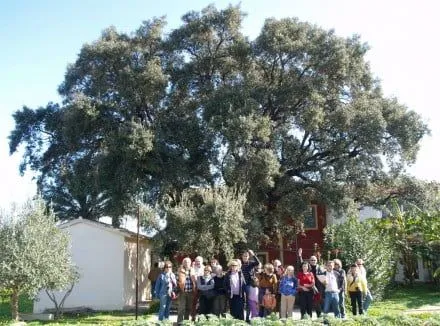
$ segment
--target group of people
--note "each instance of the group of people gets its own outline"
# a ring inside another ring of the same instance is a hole
[[[322,312],[326,313],[333,312],[336,318],[345,318],[345,295],[350,298],[353,315],[362,314],[366,312],[372,300],[372,296],[367,284],[366,270],[362,259],[358,259],[350,267],[346,274],[340,259],[335,259],[327,261],[324,267],[317,265],[317,256],[311,256],[307,262],[302,259],[302,251],[300,248],[298,253],[301,269],[297,276],[299,285],[299,296],[301,316],[303,319],[306,314],[311,317],[314,309],[318,318],[321,316]]]
[[[344,298],[346,294],[351,298],[352,314],[363,314],[372,298],[367,286],[366,272],[361,259],[357,259],[346,274],[339,259],[328,261],[324,268],[318,265],[317,256],[312,256],[306,261],[302,259],[301,247],[298,251],[299,272],[295,276],[295,268],[291,265],[284,268],[278,259],[263,266],[252,250],[243,251],[240,259],[232,259],[228,264],[226,273],[216,259],[212,259],[209,264],[204,265],[202,257],[198,256],[193,261],[188,257],[184,258],[176,273],[172,272],[173,266],[170,261],[164,261],[162,271],[159,265],[148,275],[152,284],[153,296],[159,299],[159,320],[168,319],[172,300],[178,300],[178,323],[190,319],[195,320],[197,314],[213,314],[219,316],[223,315],[228,311],[234,318],[248,321],[256,317],[264,317],[274,312],[279,313],[281,318],[291,318],[296,298],[298,297],[302,319],[307,315],[311,316],[314,309],[319,318],[322,312],[326,313],[333,312],[336,317],[345,318]]]

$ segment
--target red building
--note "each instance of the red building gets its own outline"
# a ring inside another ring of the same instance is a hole
[[[296,260],[298,248],[302,248],[302,254],[303,258],[307,259],[312,255],[318,252],[322,253],[323,243],[323,230],[327,223],[326,206],[322,204],[315,204],[310,206],[309,214],[306,215],[304,221],[304,226],[305,234],[297,234],[296,238],[288,239],[281,239],[276,243],[272,243],[261,247],[256,253],[262,263],[270,262],[278,258],[284,266],[289,265],[296,266],[297,261]]]

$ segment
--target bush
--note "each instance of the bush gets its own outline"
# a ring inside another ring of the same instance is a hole
[[[362,258],[366,263],[367,272],[369,287],[374,296],[379,299],[383,296],[387,287],[391,283],[396,267],[393,243],[390,238],[385,235],[381,235],[377,227],[377,221],[370,219],[361,223],[357,218],[350,218],[343,223],[327,226],[324,231],[325,235],[324,241],[328,250],[338,254],[338,258],[342,260],[344,266],[348,268],[350,264],[354,263],[357,258]]]
[[[160,305],[160,301],[155,299],[156,300],[152,300],[148,308],[146,313],[148,314],[152,314],[160,312],[159,311]]]

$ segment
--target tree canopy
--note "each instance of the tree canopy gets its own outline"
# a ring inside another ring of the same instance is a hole
[[[120,33],[113,28],[105,30],[99,40],[83,46],[75,63],[69,66],[59,90],[64,102],[34,109],[25,107],[14,113],[15,127],[10,136],[10,152],[14,153],[22,143],[26,147],[21,169],[29,168],[39,172],[38,183],[45,199],[53,201],[58,214],[73,217],[87,210],[89,218],[97,218],[101,213],[111,215],[116,222],[126,211],[137,194],[142,193],[147,202],[154,205],[173,193],[181,193],[191,188],[237,187],[248,190],[244,209],[245,229],[249,234],[295,233],[291,219],[299,220],[310,201],[323,202],[332,207],[344,209],[349,202],[367,196],[372,187],[386,178],[391,180],[415,161],[421,138],[429,132],[420,116],[392,98],[384,96],[365,59],[369,47],[356,36],[342,38],[329,30],[292,18],[266,20],[258,37],[252,41],[240,31],[244,15],[239,7],[230,6],[222,11],[210,6],[199,12],[190,12],[182,17],[183,24],[166,35],[164,31],[165,19],[157,18],[145,22],[131,34]]]

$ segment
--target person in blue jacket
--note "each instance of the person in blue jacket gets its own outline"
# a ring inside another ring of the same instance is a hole
[[[159,276],[156,281],[155,288],[154,292],[156,296],[160,301],[159,314],[158,318],[160,322],[165,319],[169,319],[169,315],[171,306],[171,300],[174,295],[175,297],[175,290],[177,286],[176,278],[172,270],[172,263],[169,261],[165,261],[164,266],[163,272]]]
[[[295,301],[295,296],[297,292],[298,285],[298,281],[294,274],[294,266],[288,266],[285,270],[284,274],[281,279],[279,289],[281,295],[280,312],[280,318],[291,318]]]

